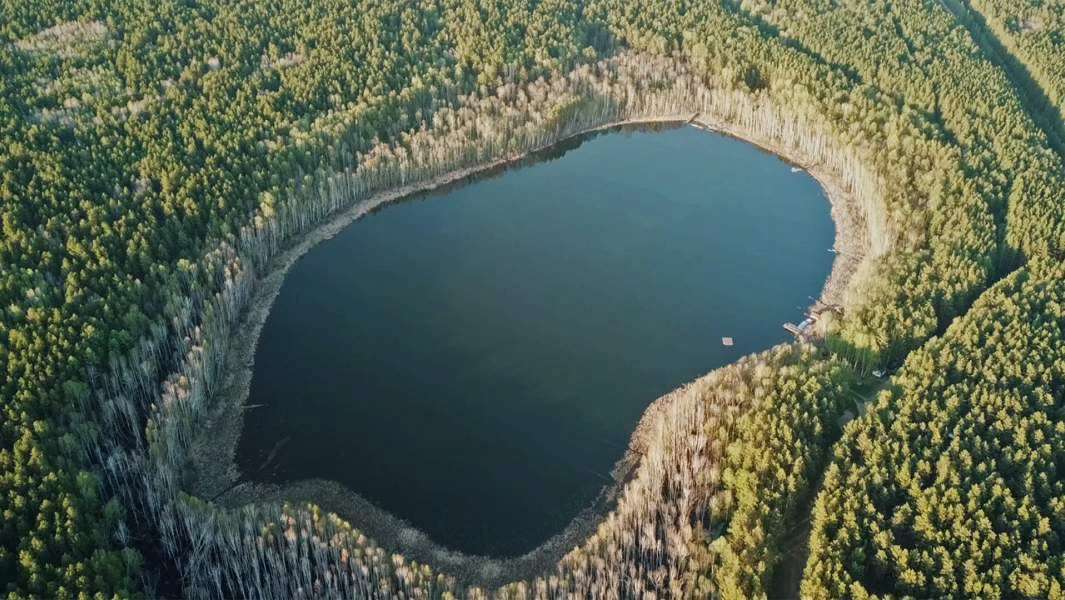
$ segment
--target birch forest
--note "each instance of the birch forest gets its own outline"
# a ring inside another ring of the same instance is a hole
[[[861,598],[1065,598],[1065,47],[1065,3],[1055,0],[522,0],[0,0],[0,594],[8,598],[424,598],[428,599]],[[373,539],[347,521],[305,501],[235,502],[199,493],[197,457],[203,431],[226,406],[221,393],[234,334],[275,257],[343,211],[367,212],[383,202],[612,124],[650,120],[692,122],[746,139],[807,168],[839,192],[837,273],[824,290],[831,305],[811,337],[765,350],[686,383],[650,407],[633,434],[616,498],[585,538],[516,573],[490,560],[408,555],[399,535]]]

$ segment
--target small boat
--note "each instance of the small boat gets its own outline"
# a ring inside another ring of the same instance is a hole
[[[791,170],[792,173],[799,173],[804,171],[805,170],[799,167],[792,167]]]

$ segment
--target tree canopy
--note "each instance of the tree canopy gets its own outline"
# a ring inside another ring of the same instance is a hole
[[[596,597],[767,596],[785,530],[816,496],[803,597],[1056,597],[1062,594],[1062,293],[1065,229],[1061,2],[988,0],[821,2],[810,0],[699,2],[667,0],[347,0],[49,1],[3,0],[0,11],[0,581],[9,597],[294,596],[341,590],[365,595],[545,597],[565,593]],[[473,587],[438,566],[415,565],[333,517],[301,504],[239,509],[188,496],[189,447],[216,404],[230,333],[270,260],[287,244],[338,211],[392,189],[520,155],[586,129],[628,119],[694,115],[807,161],[842,182],[853,212],[857,269],[841,299],[843,315],[825,324],[817,348],[795,345],[770,350],[700,380],[648,413],[634,438],[635,475],[595,534],[545,573],[492,591]],[[897,370],[869,410],[841,431],[841,418],[872,388],[871,372]]]

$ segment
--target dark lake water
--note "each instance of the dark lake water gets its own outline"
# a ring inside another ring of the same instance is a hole
[[[285,481],[315,477],[336,480],[427,533],[434,541],[463,552],[504,556],[526,552],[561,530],[594,499],[646,407],[657,397],[713,369],[789,338],[781,323],[800,320],[830,271],[834,230],[825,196],[814,180],[775,157],[734,139],[686,127],[600,135],[530,166],[384,208],[313,248],[292,267],[260,336],[248,404],[266,405],[249,411],[236,459],[247,479]],[[281,440],[287,440],[264,468],[264,460]],[[734,347],[722,346],[723,335],[735,338]]]

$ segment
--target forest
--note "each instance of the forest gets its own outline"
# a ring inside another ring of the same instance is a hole
[[[1065,77],[1061,0],[723,0],[293,0],[71,1],[3,0],[0,7],[0,577],[7,598],[1033,598],[1065,598]],[[825,291],[843,312],[821,322],[816,340],[779,345],[710,373],[652,404],[631,439],[632,468],[611,510],[579,544],[518,577],[469,560],[461,565],[406,553],[400,539],[373,538],[304,497],[245,502],[203,490],[202,433],[227,410],[228,359],[252,297],[288,247],[344,210],[365,211],[405,191],[514,158],[590,129],[626,121],[695,119],[815,169],[847,194],[836,223],[847,222],[848,277]]]

